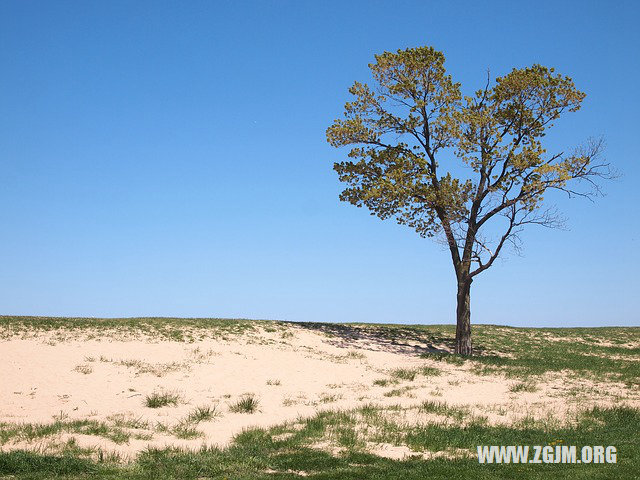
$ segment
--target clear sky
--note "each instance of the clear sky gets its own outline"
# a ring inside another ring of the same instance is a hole
[[[549,195],[569,220],[567,232],[532,227],[524,233],[524,255],[509,254],[475,280],[472,291],[472,322],[533,326],[639,325],[640,209],[638,146],[640,11],[638,2],[266,1],[4,1],[0,10],[0,314],[80,316],[190,316],[263,318],[299,321],[361,321],[399,323],[454,323],[455,314],[454,272],[444,248],[391,221],[384,222],[337,199],[341,186],[331,166],[347,154],[326,144],[325,129],[342,113],[348,87],[356,80],[370,81],[367,65],[376,53],[429,44],[444,52],[449,73],[470,93],[483,86],[488,67],[494,76],[538,62],[570,76],[587,95],[582,110],[563,119],[548,139],[553,148],[568,149],[595,135],[607,138],[607,158],[624,176],[604,186],[608,195],[594,202]]]

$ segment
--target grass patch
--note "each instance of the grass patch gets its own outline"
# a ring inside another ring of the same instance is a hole
[[[175,448],[147,449],[134,462],[119,465],[82,458],[82,450],[55,456],[16,451],[0,453],[0,476],[23,480],[59,478],[76,479],[96,478],[113,480],[174,479],[188,480],[205,479],[292,480],[303,476],[316,480],[353,480],[367,478],[402,480],[465,478],[482,480],[520,478],[536,480],[636,478],[640,467],[640,447],[637,441],[637,427],[640,423],[640,412],[629,408],[592,409],[583,413],[572,426],[558,428],[501,426],[490,426],[477,422],[461,425],[427,424],[407,428],[393,422],[395,412],[368,405],[354,412],[329,411],[298,421],[297,425],[287,424],[268,429],[250,429],[236,436],[231,445],[225,448],[205,447],[194,452]],[[566,445],[616,445],[618,452],[618,464],[479,464],[474,457],[438,458],[426,461],[418,458],[392,460],[367,453],[365,446],[371,440],[392,445],[405,445],[415,452],[449,452],[453,449],[475,452],[477,445],[552,445],[560,441]],[[360,429],[365,414],[373,429]],[[440,404],[425,407],[447,412],[449,407]],[[343,452],[335,456],[326,445],[332,444]]]
[[[112,422],[115,426],[120,428],[137,429],[146,429],[150,428],[149,422],[141,418],[143,417],[135,417],[122,414],[116,414],[109,417],[108,416],[108,420]]]
[[[437,376],[441,375],[441,371],[438,369],[433,367],[427,366],[425,366],[420,368],[420,373],[425,376]]]
[[[31,424],[12,424],[4,423],[0,424],[0,446],[9,442],[24,441],[30,442],[62,433],[73,433],[98,436],[109,439],[115,443],[119,444],[128,442],[131,435],[125,430],[118,426],[105,423],[94,420],[75,420],[71,421],[57,420],[51,423]]]
[[[374,381],[374,385],[385,386],[392,383],[397,383],[402,380],[407,381],[414,381],[418,375],[429,376],[437,376],[441,374],[440,370],[436,368],[428,366],[423,366],[423,367],[411,369],[402,368],[393,370],[389,373],[393,380],[383,380],[378,380]]]
[[[376,386],[380,386],[385,387],[390,385],[394,385],[400,382],[396,379],[377,379],[372,383]]]
[[[197,429],[192,423],[186,422],[180,422],[169,431],[176,437],[180,439],[184,439],[188,440],[202,437],[203,433],[197,430]]]
[[[403,387],[401,388],[393,389],[382,394],[386,397],[403,396],[405,395],[412,390],[412,387]]]
[[[420,357],[460,366],[469,364],[475,373],[504,375],[526,381],[533,376],[541,376],[550,372],[570,371],[576,375],[598,381],[611,381],[622,382],[630,388],[640,388],[640,328],[632,327],[568,328],[521,328],[487,325],[475,325],[473,331],[474,357],[462,357],[455,354],[423,352]],[[449,326],[390,326],[378,330],[380,335],[425,340],[436,339],[453,347],[455,329]]]
[[[535,383],[531,382],[519,382],[514,384],[509,387],[509,391],[516,393],[521,392],[534,392],[538,390],[538,389]]]
[[[466,358],[462,356],[452,354],[440,353],[422,353],[419,357],[423,358],[443,362],[459,366],[464,364]]]
[[[400,380],[413,381],[415,378],[417,373],[416,370],[408,369],[396,369],[392,371],[391,370],[390,374],[392,377]]]
[[[234,413],[255,413],[258,409],[259,405],[259,401],[255,395],[251,394],[245,394],[239,399],[234,403],[229,406],[229,410]]]
[[[217,410],[217,406],[213,405],[213,406],[206,405],[204,406],[199,406],[193,409],[188,415],[186,419],[187,423],[198,423],[204,421],[208,421],[213,419],[219,415],[219,413]]]
[[[150,408],[160,408],[166,406],[177,406],[180,400],[180,396],[176,393],[172,392],[154,392],[146,396],[144,404]]]
[[[464,408],[450,406],[444,402],[426,401],[420,405],[419,410],[425,413],[434,413],[443,416],[451,418],[457,421],[463,420],[469,413],[468,409]]]

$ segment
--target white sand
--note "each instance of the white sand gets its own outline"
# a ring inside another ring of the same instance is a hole
[[[511,393],[508,388],[516,382],[497,376],[476,376],[467,369],[396,351],[373,350],[362,340],[350,348],[337,346],[321,333],[293,326],[273,332],[261,331],[222,340],[211,339],[190,343],[129,338],[73,339],[56,342],[51,332],[27,339],[13,337],[0,342],[0,421],[8,424],[53,422],[54,418],[91,419],[113,423],[115,417],[139,419],[150,423],[146,439],[137,439],[118,445],[105,438],[73,434],[57,435],[58,442],[72,435],[80,444],[131,455],[149,446],[161,447],[168,445],[197,448],[203,444],[223,446],[245,428],[256,426],[266,427],[308,416],[324,409],[348,409],[366,404],[411,406],[429,400],[469,406],[474,413],[487,416],[491,423],[509,422],[530,415],[540,418],[564,418],[574,410],[593,404],[610,404],[614,401],[613,386],[608,386],[603,393],[571,403],[562,394],[572,383],[561,374],[540,385],[535,393]],[[179,423],[195,406],[216,405],[221,415],[196,426],[205,436],[194,440],[182,440],[153,428],[159,422],[170,427]],[[411,368],[431,365],[444,373],[439,376],[417,376],[415,380],[387,386],[374,386],[375,379],[390,379],[388,373],[395,368]],[[151,409],[144,405],[145,396],[155,391],[177,392],[181,398],[180,405]],[[229,405],[250,392],[259,399],[259,411],[251,414],[229,412]],[[42,448],[43,439],[30,443],[10,441],[0,447],[4,450],[16,448]],[[401,396],[384,396],[392,389],[403,389]],[[379,453],[393,457],[397,452],[389,447]]]

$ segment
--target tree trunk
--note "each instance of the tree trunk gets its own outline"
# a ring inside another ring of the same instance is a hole
[[[456,344],[455,353],[460,355],[471,356],[472,352],[471,327],[470,320],[470,293],[471,279],[458,281],[457,304]]]

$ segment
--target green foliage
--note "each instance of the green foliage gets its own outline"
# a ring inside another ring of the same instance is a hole
[[[375,86],[357,82],[349,90],[354,99],[345,104],[344,117],[335,120],[327,130],[327,140],[334,147],[350,146],[349,160],[336,163],[334,168],[346,186],[339,198],[360,207],[364,206],[381,219],[395,218],[398,223],[408,225],[427,238],[443,232],[459,278],[471,278],[491,265],[507,241],[513,240],[522,226],[532,223],[554,226],[561,220],[550,210],[540,211],[545,192],[550,189],[562,190],[571,194],[592,195],[598,190],[575,191],[573,181],[586,180],[587,187],[594,186],[594,177],[612,177],[607,163],[597,162],[603,143],[596,140],[570,154],[547,154],[542,141],[546,132],[564,113],[577,111],[586,95],[576,88],[571,78],[556,74],[553,69],[539,65],[513,70],[469,96],[462,96],[461,85],[446,74],[444,55],[431,47],[420,47],[375,55],[375,63],[369,65]],[[486,223],[496,217],[506,217],[505,229],[492,242],[483,232]],[[473,172],[469,178],[456,176],[454,171]],[[458,166],[451,165],[457,156]]]

